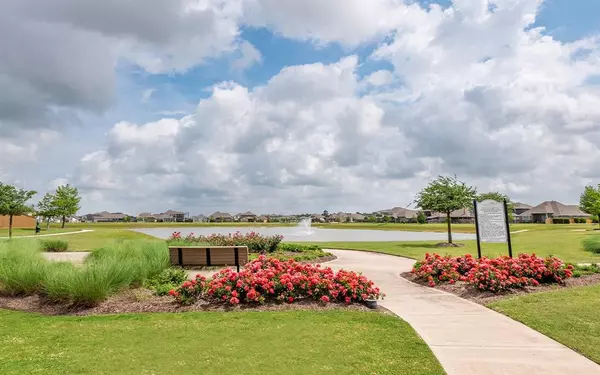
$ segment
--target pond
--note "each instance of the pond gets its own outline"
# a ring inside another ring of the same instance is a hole
[[[335,229],[292,227],[228,227],[207,226],[203,227],[192,227],[146,228],[134,229],[136,231],[160,238],[166,239],[174,232],[181,232],[183,237],[191,233],[195,235],[209,235],[215,233],[226,234],[233,233],[237,231],[244,233],[255,231],[263,235],[272,235],[279,234],[284,236],[283,242],[385,242],[408,241],[438,241],[443,242],[447,240],[447,233],[395,231],[351,229]],[[453,233],[453,240],[475,240],[475,235],[473,234]]]

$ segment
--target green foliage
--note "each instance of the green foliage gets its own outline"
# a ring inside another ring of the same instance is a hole
[[[76,214],[80,208],[79,204],[81,199],[78,192],[78,189],[67,184],[68,185],[59,186],[56,191],[52,204],[55,210],[55,214],[62,217],[62,226],[64,229],[65,222],[65,218],[72,215]]]
[[[301,244],[283,243],[279,243],[277,249],[277,251],[282,252],[294,252],[298,253],[311,251],[315,251],[322,250],[320,246],[318,245],[305,245]]]
[[[68,242],[64,240],[60,240],[53,239],[49,240],[44,240],[40,242],[42,250],[48,252],[64,252],[68,250]]]
[[[600,254],[600,235],[592,235],[585,237],[582,241],[583,248],[587,251],[595,253]]]
[[[574,222],[579,224],[583,224],[587,223],[587,220],[584,218],[574,218]]]
[[[573,277],[578,277],[595,274],[600,273],[600,267],[596,264],[592,264],[588,265],[571,265],[574,267],[573,272]]]
[[[553,218],[552,220],[553,224],[568,224],[570,223],[570,219],[566,218]]]
[[[0,183],[0,215],[10,216],[9,233],[9,237],[12,237],[12,217],[27,214],[32,212],[34,209],[26,204],[36,193],[36,191],[17,188],[11,185]]]
[[[171,289],[177,289],[183,282],[187,280],[187,271],[181,268],[170,267],[165,269],[160,273],[154,276],[149,278],[145,281],[143,286],[154,291],[156,295],[160,296],[167,295]]]
[[[425,224],[427,222],[425,214],[421,211],[419,211],[416,218],[417,223],[421,224]]]
[[[476,189],[458,180],[456,176],[452,177],[439,176],[437,179],[429,183],[417,196],[415,202],[422,210],[430,210],[436,212],[446,213],[448,215],[453,211],[465,208],[471,207],[473,199],[476,195]],[[448,242],[452,244],[451,227],[450,221],[448,224]]]
[[[37,211],[38,215],[44,217],[49,223],[49,219],[58,215],[57,209],[54,204],[55,202],[55,196],[51,193],[46,193],[42,199],[38,203],[37,207]]]
[[[583,192],[580,197],[580,202],[579,206],[582,211],[591,215],[595,215],[597,218],[600,214],[600,183],[596,188],[593,186],[586,186]]]

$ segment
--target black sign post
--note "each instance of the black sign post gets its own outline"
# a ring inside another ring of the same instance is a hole
[[[479,229],[479,225],[477,209],[477,200],[473,199],[474,210],[474,214],[476,230],[477,250],[478,254],[478,258],[481,259],[482,255],[481,254],[481,245]]]
[[[508,208],[506,199],[504,199],[503,203],[504,207],[505,219],[507,235],[507,243],[508,247],[509,255],[511,258],[513,257],[512,250],[511,236],[510,232],[509,221]]]

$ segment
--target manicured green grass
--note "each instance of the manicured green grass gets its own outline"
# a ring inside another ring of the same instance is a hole
[[[102,247],[112,242],[128,240],[135,240],[158,241],[163,242],[162,240],[134,231],[122,229],[105,228],[99,227],[101,228],[88,228],[93,230],[93,232],[89,232],[73,234],[62,236],[50,237],[54,238],[67,240],[69,244],[69,251],[88,251]]]
[[[376,313],[345,311],[311,312],[312,311],[154,314],[83,317],[46,317],[33,314],[0,310],[0,373],[4,375],[17,374],[174,374],[372,374],[435,375],[444,373],[431,351],[406,322],[394,317]]]
[[[532,230],[512,235],[513,249],[514,256],[520,253],[534,253],[540,256],[556,256],[567,262],[600,262],[600,254],[595,254],[584,250],[581,243],[583,238],[596,235],[589,232],[574,232],[570,226],[549,230]],[[426,252],[436,252],[441,254],[462,255],[468,253],[477,255],[476,241],[456,241],[462,243],[466,247],[452,248],[435,248],[436,241],[424,242],[343,242],[317,243],[324,248],[367,250],[418,259],[423,258]],[[490,257],[507,254],[507,244],[493,244],[483,243],[482,248],[482,255]],[[555,228],[559,226],[549,226]]]
[[[56,227],[52,227],[47,231],[44,225],[41,231],[38,235],[53,234],[63,233],[74,232],[81,230],[80,228],[66,228],[62,229],[60,226]],[[36,236],[35,229],[33,228],[13,228],[13,237],[32,236]],[[8,229],[0,229],[0,238],[8,237]]]
[[[491,308],[525,324],[534,329],[579,352],[596,362],[600,364],[600,320],[599,315],[600,285],[595,285],[531,294],[499,301],[489,304]]]

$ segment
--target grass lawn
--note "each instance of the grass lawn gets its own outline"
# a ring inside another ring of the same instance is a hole
[[[405,322],[395,317],[374,313],[343,311],[314,312],[310,311],[154,314],[82,317],[48,317],[35,314],[0,310],[0,373],[4,375],[15,374],[61,374],[74,373],[97,374],[314,374],[387,374],[422,375],[445,374],[427,346]]]
[[[600,235],[587,232],[574,232],[572,226],[546,225],[553,229],[537,230],[537,229],[512,235],[513,251],[514,255],[521,253],[535,253],[540,256],[556,256],[567,262],[600,262],[600,255],[585,251],[581,244],[583,237],[591,235]],[[369,250],[421,260],[426,252],[437,252],[443,254],[462,255],[466,253],[477,254],[476,241],[457,241],[465,244],[465,247],[455,248],[436,248],[435,244],[440,241],[432,241],[428,242],[341,242],[319,243],[323,248]],[[506,244],[484,244],[482,246],[482,255],[490,257],[508,253]]]
[[[64,233],[80,231],[80,228],[51,228],[50,230],[46,230],[44,226],[38,235],[51,234]],[[13,237],[30,236],[36,236],[35,229],[15,228],[13,230]],[[0,238],[4,237],[8,237],[8,229],[2,229],[0,232]]]
[[[600,285],[572,288],[554,291],[537,293],[503,300],[490,304],[489,307],[527,325],[532,328],[581,353],[595,362],[600,363],[600,320],[599,315]]]

